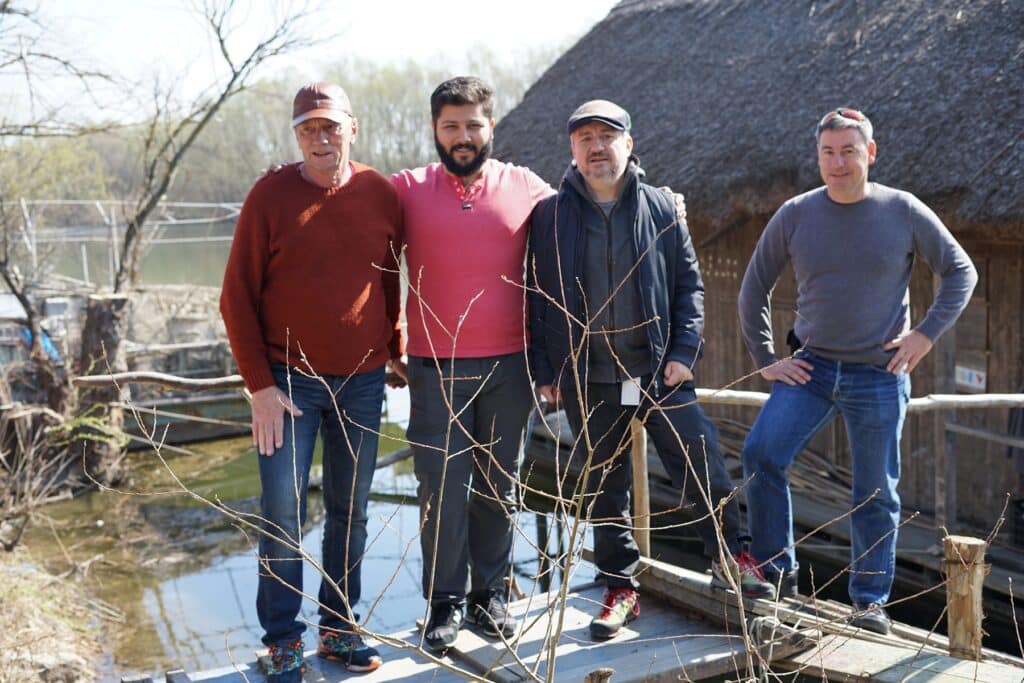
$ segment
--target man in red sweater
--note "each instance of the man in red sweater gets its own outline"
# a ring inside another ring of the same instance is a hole
[[[352,671],[372,671],[382,664],[378,652],[364,644],[355,627],[360,617],[351,610],[360,598],[360,560],[365,550],[368,495],[375,467],[386,364],[403,355],[403,341],[399,325],[400,295],[396,253],[402,238],[402,221],[397,194],[388,181],[371,168],[350,160],[350,146],[359,129],[346,94],[339,86],[321,82],[302,87],[294,98],[292,126],[304,160],[260,179],[247,196],[238,221],[225,274],[220,306],[235,359],[252,397],[252,434],[260,455],[262,531],[259,541],[260,566],[257,610],[272,663],[267,673],[273,683],[301,681],[304,625],[298,618],[302,595],[301,546],[308,478],[318,431],[323,439],[324,502],[326,517],[322,548],[324,577],[319,593],[319,656],[340,660]]]

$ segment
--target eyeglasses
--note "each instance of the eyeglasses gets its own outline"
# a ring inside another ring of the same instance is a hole
[[[828,112],[821,120],[818,124],[819,128],[825,125],[830,121],[837,117],[841,117],[860,122],[866,119],[865,115],[861,112],[857,110],[844,108],[840,108],[833,111]]]
[[[305,138],[310,138],[319,137],[322,133],[326,133],[328,137],[332,138],[341,137],[343,130],[341,124],[331,121],[319,123],[308,123],[300,124],[297,128],[299,135]]]

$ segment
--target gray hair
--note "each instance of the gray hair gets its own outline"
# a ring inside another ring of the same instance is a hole
[[[842,107],[827,112],[821,119],[816,128],[816,141],[820,142],[821,133],[825,130],[837,130],[853,128],[860,132],[866,144],[873,140],[873,127],[867,116],[862,112],[852,108]]]

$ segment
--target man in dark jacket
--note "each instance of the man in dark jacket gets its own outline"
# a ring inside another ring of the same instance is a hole
[[[595,562],[607,585],[602,612],[590,624],[592,638],[608,639],[640,614],[635,574],[640,552],[631,532],[629,503],[632,474],[628,455],[630,418],[643,422],[669,474],[693,507],[694,525],[712,559],[713,582],[722,587],[738,585],[747,596],[774,597],[774,591],[741,543],[738,508],[718,444],[717,430],[696,403],[693,368],[702,348],[703,286],[690,236],[667,195],[644,183],[633,149],[628,112],[613,103],[597,99],[581,105],[568,119],[572,159],[557,195],[541,201],[533,213],[529,256],[531,360],[539,393],[548,401],[563,400],[578,452],[588,463],[586,510],[595,524]]]

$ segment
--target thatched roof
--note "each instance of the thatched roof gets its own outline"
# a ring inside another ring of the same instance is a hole
[[[750,0],[624,0],[552,66],[498,126],[495,144],[500,157],[529,167],[556,184],[570,159],[564,121],[579,103],[592,98],[612,99],[632,112],[636,149],[652,183],[684,191],[691,216],[717,221],[773,212],[785,198],[821,184],[816,168],[813,131],[817,118],[830,108],[847,105],[865,110],[875,125],[879,154],[871,179],[915,192],[960,228],[975,224],[1024,227],[1024,3],[1019,0],[838,0],[765,2]]]

